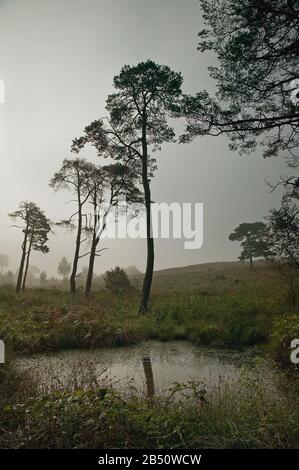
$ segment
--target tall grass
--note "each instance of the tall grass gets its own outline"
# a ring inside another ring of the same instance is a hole
[[[53,447],[84,447],[107,448],[113,447],[184,448],[209,447],[232,448],[290,448],[299,446],[299,421],[298,386],[280,372],[275,383],[268,381],[263,371],[254,378],[243,375],[238,383],[231,387],[223,383],[211,390],[201,383],[178,384],[164,396],[150,400],[131,395],[125,399],[87,370],[79,379],[74,371],[71,382],[66,385],[58,381],[42,389],[41,382],[16,369],[10,359],[8,363],[0,368],[0,418],[1,424],[0,447],[32,448]],[[17,297],[10,287],[0,287],[0,337],[12,354],[25,354],[71,348],[93,348],[103,346],[123,346],[149,339],[165,341],[176,339],[188,339],[199,345],[236,348],[264,344],[276,359],[288,364],[290,338],[299,332],[298,317],[294,313],[292,301],[287,284],[281,283],[279,277],[262,267],[251,272],[243,266],[239,268],[234,263],[233,268],[216,270],[208,265],[199,273],[196,267],[180,273],[177,277],[169,272],[156,274],[149,314],[138,316],[138,292],[112,296],[104,290],[97,291],[86,300],[80,291],[75,297],[59,290],[30,290]],[[182,390],[187,387],[188,392],[184,397]]]
[[[94,293],[87,301],[80,292],[74,297],[63,291],[31,290],[20,296],[16,296],[12,290],[0,287],[0,336],[13,351],[24,354],[72,348],[92,348],[106,346],[122,346],[136,343],[148,339],[156,339],[164,341],[176,339],[189,339],[197,344],[238,348],[265,343],[271,334],[275,319],[290,312],[288,304],[275,295],[268,297],[262,290],[248,293],[238,292],[237,288],[217,292],[196,290],[185,292],[156,292],[152,297],[150,312],[145,316],[138,316],[138,293],[112,296],[104,290]]]
[[[262,376],[254,380],[243,377],[232,387],[225,384],[207,392],[203,383],[190,383],[184,386],[176,384],[175,388],[160,398],[148,400],[134,396],[124,399],[109,388],[92,387],[88,390],[60,391],[47,395],[27,399],[4,407],[1,411],[1,424],[0,447],[27,448],[129,448],[133,447],[148,448],[288,448],[298,447],[299,442],[298,409],[298,396],[294,387],[278,378],[274,390]],[[184,397],[180,392],[183,388],[190,390]]]

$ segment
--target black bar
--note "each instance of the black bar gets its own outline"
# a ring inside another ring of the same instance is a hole
[[[182,449],[168,450],[116,449],[96,450],[78,449],[70,450],[48,449],[34,450],[28,449],[10,450],[0,450],[0,468],[9,468],[2,463],[6,461],[9,465],[18,465],[18,469],[28,465],[30,469],[47,467],[56,469],[56,466],[65,462],[68,468],[97,469],[107,467],[124,469],[125,468],[134,469],[140,467],[158,467],[177,465],[183,467],[220,468],[226,465],[230,468],[255,470],[256,466],[263,465],[268,468],[272,464],[278,467],[287,465],[288,461],[294,462],[294,459],[299,459],[299,450],[211,450],[202,449],[194,450]]]

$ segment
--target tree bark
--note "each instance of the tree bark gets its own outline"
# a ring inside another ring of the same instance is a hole
[[[147,259],[146,270],[142,289],[141,300],[139,309],[139,313],[143,314],[147,312],[152,282],[154,265],[154,243],[152,231],[151,208],[151,195],[150,186],[148,178],[148,158],[147,139],[146,132],[147,120],[146,115],[143,115],[142,138],[142,151],[143,155],[142,162],[142,180],[144,191],[146,215],[147,243]]]
[[[89,262],[88,273],[86,283],[85,291],[85,295],[87,298],[90,294],[92,286],[93,275],[95,259],[96,255],[97,240],[94,236],[93,238],[90,255]]]
[[[26,258],[26,264],[25,269],[22,286],[22,291],[24,292],[25,290],[26,282],[29,266],[30,257],[32,245],[33,239],[33,234],[30,239],[29,247],[28,250]]]
[[[93,236],[90,255],[89,262],[88,273],[86,283],[85,291],[85,295],[87,298],[90,294],[92,286],[93,274],[94,269],[95,259],[97,255],[97,247],[99,243],[101,237],[106,227],[106,223],[107,217],[110,211],[110,207],[105,211],[103,218],[103,224],[100,230],[98,225],[100,220],[99,215],[96,215],[97,203],[97,193],[94,196],[94,209],[95,219],[93,231]],[[110,205],[112,204],[112,197],[110,200]]]
[[[16,287],[16,293],[20,293],[22,284],[22,281],[24,268],[26,256],[27,243],[28,233],[28,229],[26,226],[25,233],[25,234],[22,246],[22,255],[19,269]]]
[[[76,292],[76,278],[78,266],[79,257],[80,253],[81,240],[82,224],[82,211],[81,196],[79,188],[78,190],[78,225],[75,252],[73,262],[72,270],[70,278],[70,292],[73,294],[77,293]]]

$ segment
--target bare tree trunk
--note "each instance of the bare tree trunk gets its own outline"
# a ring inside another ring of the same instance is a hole
[[[85,296],[87,297],[89,296],[91,291],[92,285],[94,266],[96,254],[96,250],[99,239],[97,232],[98,228],[99,216],[97,213],[97,189],[95,188],[93,196],[94,221],[93,230],[93,234],[90,254],[88,270],[85,289]]]
[[[28,273],[29,263],[29,259],[30,255],[28,251],[27,253],[26,262],[25,272],[24,273],[22,285],[22,289],[23,293],[25,291],[27,275]]]
[[[99,215],[96,215],[97,201],[96,195],[95,194],[94,205],[94,209],[95,219],[93,231],[93,237],[90,255],[89,262],[88,273],[86,283],[85,291],[85,295],[87,298],[90,294],[92,286],[93,275],[94,269],[95,259],[97,255],[97,247],[101,237],[106,227],[106,223],[107,217],[110,211],[112,200],[110,200],[110,205],[105,212],[103,217],[103,221],[101,229],[98,226],[100,219]]]
[[[150,186],[148,178],[148,153],[147,149],[146,128],[146,115],[143,118],[142,145],[143,152],[142,165],[142,181],[144,190],[145,204],[146,214],[147,236],[147,260],[145,276],[144,278],[140,305],[139,309],[139,313],[143,314],[147,312],[152,282],[154,266],[154,243],[152,231],[151,210],[151,195]]]
[[[92,243],[90,256],[89,261],[88,273],[86,283],[85,291],[85,295],[87,298],[90,294],[92,286],[93,275],[95,259],[96,255],[97,240],[94,235]]]
[[[73,294],[77,293],[76,292],[76,278],[77,274],[81,243],[82,225],[82,207],[81,200],[80,191],[78,190],[78,227],[77,231],[76,244],[74,256],[72,270],[70,278],[70,292]]]
[[[250,257],[250,269],[253,269],[253,258],[251,254]]]
[[[28,230],[26,226],[24,240],[22,246],[22,253],[20,265],[18,275],[16,287],[16,293],[20,293],[22,284],[22,281],[24,268],[26,256],[27,242],[28,235],[27,230]]]
[[[29,266],[30,257],[32,245],[33,239],[33,234],[30,239],[29,247],[28,250],[26,258],[26,264],[25,269],[22,286],[22,291],[24,292],[25,290],[26,282]]]

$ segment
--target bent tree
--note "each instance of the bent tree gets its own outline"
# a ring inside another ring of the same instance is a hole
[[[77,210],[72,214],[68,220],[61,221],[58,225],[64,226],[73,229],[76,227],[73,222],[74,217],[77,219],[77,231],[76,236],[75,249],[70,278],[70,289],[71,293],[76,293],[76,280],[80,255],[80,250],[82,243],[86,240],[82,240],[83,224],[83,220],[86,215],[83,211],[84,206],[88,199],[90,194],[89,185],[89,180],[94,170],[94,165],[91,163],[83,159],[76,158],[74,159],[65,159],[62,164],[61,169],[55,173],[53,177],[50,181],[50,185],[55,191],[60,190],[71,190],[75,197],[76,208]]]
[[[96,121],[89,126],[85,128],[85,135],[73,142],[80,148],[87,142],[92,143],[98,150],[100,155],[104,151],[113,158],[128,161],[135,165],[135,170],[142,182],[144,203],[146,215],[147,253],[146,268],[142,290],[139,312],[143,314],[147,311],[152,282],[154,263],[154,242],[152,232],[151,207],[151,190],[150,183],[156,166],[156,162],[150,151],[160,150],[161,144],[174,141],[175,132],[168,122],[168,117],[175,117],[180,110],[181,88],[183,80],[181,74],[173,71],[169,67],[160,65],[149,60],[134,66],[124,66],[114,80],[115,93],[108,96],[106,108],[109,113],[108,126],[104,126],[103,121]]]
[[[16,291],[18,294],[21,290],[25,290],[27,276],[30,263],[30,258],[32,251],[38,251],[45,254],[49,252],[49,248],[46,244],[48,240],[48,236],[51,231],[51,223],[42,210],[34,203],[25,201],[21,203],[18,210],[8,215],[13,221],[21,220],[22,225],[14,225],[14,227],[20,228],[24,235],[22,246],[22,252],[18,275],[16,287]]]

